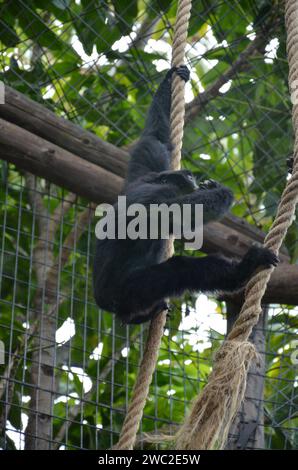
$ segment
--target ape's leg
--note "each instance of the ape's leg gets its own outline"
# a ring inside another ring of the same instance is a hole
[[[179,296],[188,290],[205,292],[224,291],[233,291],[242,287],[258,267],[267,268],[278,263],[278,260],[274,253],[267,249],[253,246],[239,263],[212,255],[202,258],[180,257],[172,257],[166,262],[136,271],[124,282],[120,304],[122,309],[118,313],[124,322],[133,323],[134,317],[140,317],[140,311],[146,314],[141,314],[145,319],[138,322],[147,321],[151,311],[156,313],[156,305],[165,298]]]
[[[134,312],[134,313],[131,312],[127,315],[122,315],[123,323],[134,324],[140,324],[148,321],[151,320],[161,312],[164,311],[168,311],[169,309],[169,305],[163,298],[162,300],[157,302],[153,305],[150,305],[150,307],[146,309],[143,308],[138,310],[138,312]]]

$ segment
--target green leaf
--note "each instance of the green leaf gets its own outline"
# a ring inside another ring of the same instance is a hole
[[[108,6],[99,0],[82,0],[82,7],[80,13],[79,11],[74,20],[74,24],[80,41],[82,42],[85,52],[90,56],[92,52],[95,45],[98,53],[108,51],[114,42],[121,37],[121,31],[118,27],[118,20],[113,17],[110,12]]]
[[[6,47],[13,47],[17,45],[20,41],[20,39],[18,35],[11,24],[10,24],[3,19],[1,19],[0,40]]]
[[[111,0],[115,10],[117,22],[118,22],[118,26],[122,34],[126,34],[131,31],[136,17],[138,13],[138,0],[132,0],[129,1],[125,0]]]

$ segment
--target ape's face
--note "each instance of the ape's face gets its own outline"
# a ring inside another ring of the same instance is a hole
[[[166,171],[154,174],[148,175],[147,183],[148,182],[152,184],[161,185],[169,188],[170,189],[174,189],[176,193],[181,195],[190,193],[194,191],[198,188],[197,184],[193,175],[189,170],[181,170],[179,171]]]

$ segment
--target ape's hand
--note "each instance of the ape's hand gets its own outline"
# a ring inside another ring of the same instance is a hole
[[[189,81],[190,76],[190,72],[187,66],[185,65],[181,65],[177,67],[173,67],[169,70],[168,71],[166,75],[166,79],[172,79],[173,74],[176,73],[180,78],[186,82]]]
[[[203,189],[204,190],[220,188],[221,186],[221,184],[212,179],[208,179],[203,181],[198,185],[199,189]]]
[[[190,77],[190,72],[187,66],[186,65],[182,65],[178,67],[177,66],[176,71],[175,69],[177,75],[186,82],[189,81]]]

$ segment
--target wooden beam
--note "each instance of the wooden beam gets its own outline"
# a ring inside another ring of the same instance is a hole
[[[275,304],[298,305],[298,265],[285,263],[281,263],[273,272],[269,283],[262,301],[263,304]],[[230,295],[226,294],[222,296],[222,300],[242,303],[244,299],[244,292],[239,292],[241,293]]]
[[[15,164],[20,168],[28,171],[45,178],[50,181],[92,201],[99,203],[104,202],[113,203],[122,185],[123,179],[116,175],[99,166],[89,162],[52,143],[45,140],[12,123],[0,119],[0,153],[1,158]]]
[[[225,215],[221,222],[227,227],[241,234],[254,239],[256,241],[263,243],[264,239],[264,232],[255,226],[250,224],[244,219],[239,218],[229,213]]]
[[[214,222],[204,226],[204,236],[203,251],[207,253],[212,253],[219,251],[228,257],[234,257],[238,258],[242,257],[253,243],[263,243],[265,236],[263,232],[231,214],[227,214],[220,222]],[[282,262],[289,263],[290,258],[285,247],[281,248],[279,257]]]
[[[283,263],[281,263],[274,271],[272,275],[267,289],[264,296],[263,301],[264,304],[274,303],[279,304],[298,305],[298,265]]]
[[[119,176],[125,177],[129,157],[128,153],[113,145],[104,141],[92,133],[83,129],[79,126],[63,118],[56,115],[44,106],[26,97],[26,96],[6,85],[5,88],[5,103],[0,105],[0,117],[23,128],[40,137],[70,152]]]

